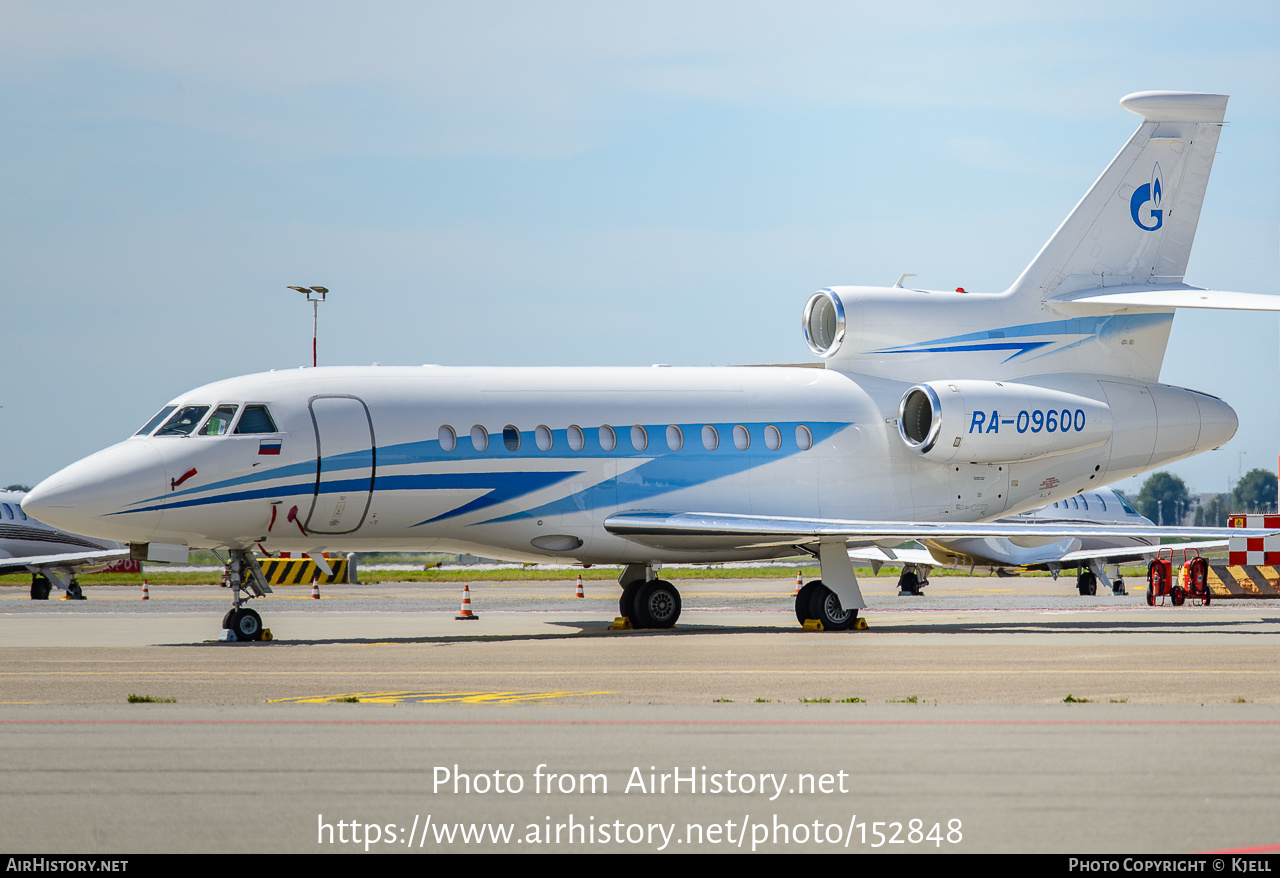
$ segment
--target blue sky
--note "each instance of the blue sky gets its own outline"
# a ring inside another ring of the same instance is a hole
[[[1116,101],[1146,88],[1212,91],[1232,96],[1187,281],[1220,289],[1276,293],[1280,252],[1280,10],[1266,3],[931,3],[679,2],[257,3],[0,2],[0,264],[9,366],[0,405],[6,451],[0,483],[31,482],[134,431],[168,398],[211,379],[310,362],[311,310],[287,284],[322,284],[334,291],[319,313],[321,364],[716,364],[810,361],[798,324],[811,291],[830,284],[890,284],[907,271],[926,289],[1002,290],[1014,279],[1138,124]],[[1277,318],[1247,313],[1179,316],[1161,379],[1222,396],[1240,412],[1241,430],[1227,447],[1172,467],[1196,491],[1223,490],[1243,470],[1275,467],[1280,426]]]

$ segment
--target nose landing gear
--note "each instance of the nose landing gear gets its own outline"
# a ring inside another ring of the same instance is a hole
[[[260,614],[244,605],[248,600],[273,592],[250,550],[236,549],[231,551],[224,573],[222,585],[233,589],[233,607],[223,616],[222,628],[229,633],[229,639],[237,641],[256,641],[261,639],[264,631]]]

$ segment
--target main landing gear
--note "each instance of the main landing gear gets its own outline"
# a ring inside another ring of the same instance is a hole
[[[46,575],[37,573],[32,575],[30,594],[32,600],[48,600],[52,589],[52,584]]]
[[[673,627],[680,616],[682,604],[679,592],[670,582],[654,578],[632,580],[624,586],[619,602],[619,614],[630,619],[633,628],[662,629]]]
[[[1115,568],[1116,576],[1112,581],[1106,574],[1105,564],[1102,560],[1096,559],[1089,563],[1088,567],[1078,568],[1077,588],[1081,596],[1095,596],[1099,582],[1111,589],[1113,596],[1123,596],[1127,594],[1123,580],[1120,578],[1118,564]]]
[[[858,614],[857,609],[843,609],[839,597],[819,580],[814,580],[802,586],[795,596],[795,611],[798,622],[803,626],[807,620],[815,620],[821,623],[824,630],[847,630],[856,626]]]
[[[923,588],[929,585],[928,574],[932,567],[921,567],[915,564],[908,564],[903,567],[898,583],[899,596],[921,596]]]
[[[73,573],[48,571],[33,573],[30,594],[32,600],[48,600],[55,583],[66,591],[65,597],[69,600],[86,600],[79,583]],[[62,578],[65,573],[67,578]]]
[[[251,551],[239,549],[231,551],[225,570],[222,585],[233,589],[233,607],[223,617],[222,628],[230,633],[229,639],[237,641],[256,641],[261,639],[264,631],[261,617],[257,612],[243,605],[250,599],[273,592]]]

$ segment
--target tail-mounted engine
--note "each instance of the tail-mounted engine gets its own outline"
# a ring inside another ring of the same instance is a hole
[[[958,460],[976,463],[1006,463],[1037,459],[1089,449],[1106,443],[1112,434],[1112,416],[1109,407],[1101,402],[1074,394],[1018,383],[976,380],[931,381],[909,388],[899,404],[898,429],[903,442],[914,452],[940,463]]]

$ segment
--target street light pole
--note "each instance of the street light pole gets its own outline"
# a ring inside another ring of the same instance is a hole
[[[307,288],[299,286],[289,286],[288,288],[304,294],[309,302],[313,303],[313,368],[317,365],[316,343],[318,315],[318,304],[324,301],[329,290],[322,286],[314,286]]]

